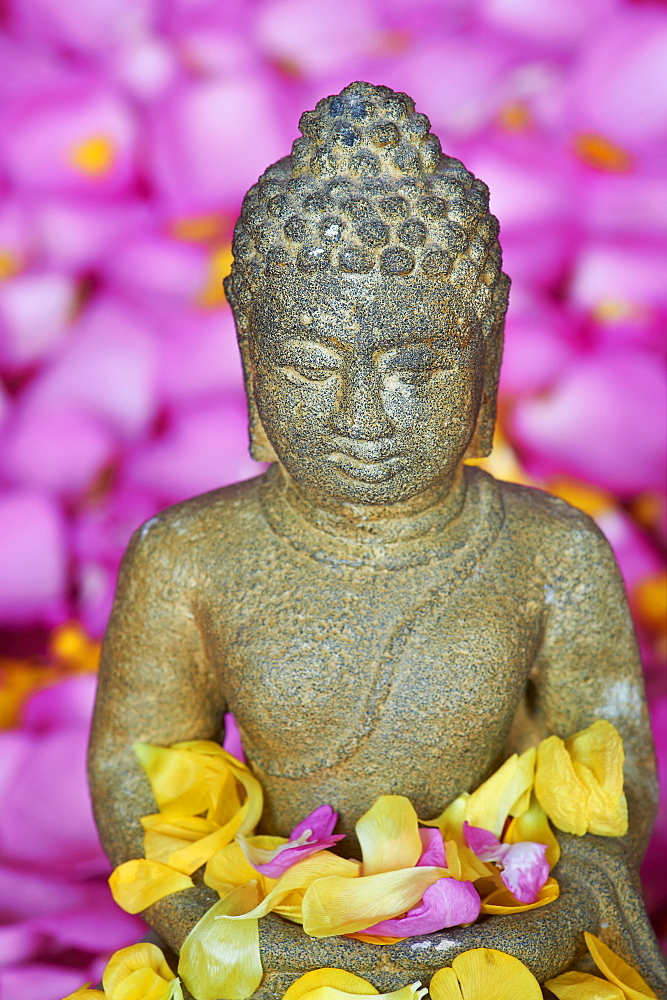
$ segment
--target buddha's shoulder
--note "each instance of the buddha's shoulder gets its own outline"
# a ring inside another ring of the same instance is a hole
[[[592,562],[613,564],[609,543],[593,519],[585,513],[562,499],[537,488],[511,483],[495,481],[503,502],[506,532],[511,535],[512,543],[526,555],[549,565],[553,568],[563,564],[589,566]]]
[[[244,536],[253,536],[262,520],[259,514],[259,493],[263,476],[251,479],[202,494],[166,508],[151,517],[134,532],[126,556],[126,561],[151,559],[160,564],[180,562],[189,554],[195,557],[210,549],[213,539],[219,544],[224,542],[243,544]]]

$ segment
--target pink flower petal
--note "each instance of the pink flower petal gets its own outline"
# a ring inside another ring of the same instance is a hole
[[[419,905],[408,912],[406,916],[380,922],[366,929],[364,933],[386,936],[396,936],[407,937],[415,935],[431,933],[441,929],[474,921],[479,915],[481,907],[480,897],[472,883],[459,881],[449,878],[442,878],[427,889]]]
[[[333,833],[338,817],[338,815],[329,804],[323,804],[313,811],[293,829],[290,835],[290,840],[295,840],[304,834],[307,830],[311,830],[312,834],[310,839],[314,840],[323,837],[328,837]]]
[[[241,737],[238,724],[233,713],[229,712],[224,715],[224,733],[223,748],[229,753],[243,763],[245,763],[245,756],[242,745]]]
[[[88,970],[69,966],[43,962],[37,962],[12,966],[0,970],[0,996],[19,1000],[61,1000],[89,981]]]
[[[293,865],[297,862],[304,860],[314,854],[329,848],[344,838],[343,833],[319,840],[315,843],[299,845],[292,848],[285,849],[272,860],[266,863],[254,866],[259,873],[271,878],[278,878]]]
[[[469,847],[481,861],[486,862],[499,861],[502,857],[505,849],[501,843],[492,832],[476,827],[464,822],[464,836]]]
[[[502,859],[503,868],[501,879],[515,898],[521,903],[532,903],[537,900],[539,892],[545,884],[549,875],[549,864],[545,857],[547,846],[532,842],[521,842],[510,846],[505,852]]]
[[[440,830],[433,828],[419,828],[419,834],[423,849],[422,853],[417,862],[417,866],[423,866],[446,867],[446,858],[443,839]]]
[[[0,548],[0,622],[16,624],[23,622],[43,621],[54,623],[65,618],[66,556],[66,534],[64,516],[59,506],[48,496],[36,491],[21,489],[0,494],[0,522],[3,527],[3,542]]]

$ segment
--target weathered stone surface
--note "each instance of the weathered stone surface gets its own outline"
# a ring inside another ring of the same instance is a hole
[[[381,793],[406,794],[422,818],[433,817],[458,793],[478,786],[505,758],[553,732],[565,737],[603,717],[616,724],[624,739],[631,831],[622,842],[564,837],[560,899],[545,908],[380,948],[347,939],[314,940],[274,916],[261,922],[261,946],[266,979],[258,996],[272,998],[310,967],[337,966],[365,975],[381,989],[428,977],[462,950],[483,944],[517,954],[543,980],[578,959],[585,929],[599,931],[659,989],[666,971],[637,893],[636,873],[655,809],[655,773],[638,656],[622,583],[607,544],[590,518],[542,492],[496,481],[462,462],[490,450],[508,285],[501,272],[496,220],[488,212],[488,191],[456,161],[446,157],[407,97],[357,83],[302,118],[304,138],[249,191],[236,232],[234,269],[227,283],[245,367],[254,455],[274,463],[264,476],[190,500],[159,514],[137,532],[126,555],[105,643],[91,750],[91,783],[102,840],[113,863],[143,855],[139,817],[154,810],[150,789],[130,749],[139,740],[165,745],[192,738],[220,738],[224,710],[236,713],[248,758],[266,790],[263,831],[285,834],[309,811],[326,801],[340,812],[341,852],[358,853],[353,824]],[[175,950],[215,896],[202,886],[153,905],[147,920]]]

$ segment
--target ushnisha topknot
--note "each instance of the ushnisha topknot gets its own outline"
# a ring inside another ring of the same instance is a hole
[[[456,298],[481,320],[488,314],[496,296],[507,298],[508,280],[502,273],[497,220],[488,210],[489,194],[486,184],[474,178],[459,160],[444,155],[425,115],[415,112],[415,104],[407,95],[364,82],[354,82],[337,95],[321,99],[314,110],[305,112],[300,118],[301,137],[294,141],[291,154],[269,167],[245,197],[233,240],[234,266],[224,286],[237,317],[238,334],[243,335],[255,280],[263,273],[316,275],[331,269],[358,275],[374,272],[401,277],[416,276],[445,282],[461,292]]]

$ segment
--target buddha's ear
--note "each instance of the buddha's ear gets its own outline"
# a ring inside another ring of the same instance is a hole
[[[504,327],[510,283],[506,275],[502,274],[494,295],[493,304],[488,316],[486,327],[483,332],[485,348],[484,361],[484,377],[482,391],[482,398],[474,433],[464,456],[464,460],[485,458],[490,454],[493,444],[493,438],[496,419],[498,386],[504,339]]]
[[[249,422],[250,454],[255,461],[271,463],[279,460],[267,436],[260,419],[256,405],[254,387],[254,381],[250,353],[249,342],[246,336],[239,336],[239,346],[244,374],[244,380],[248,406]]]

